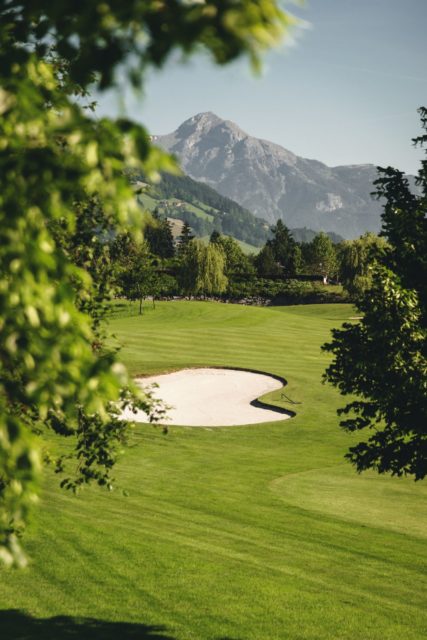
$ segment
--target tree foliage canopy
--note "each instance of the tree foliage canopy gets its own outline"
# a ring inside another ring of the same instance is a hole
[[[155,220],[156,224],[152,225],[146,227],[144,233],[145,238],[149,246],[151,252],[162,258],[172,258],[175,254],[175,250],[173,237],[170,225],[167,219],[162,220]]]
[[[322,275],[328,277],[334,277],[337,272],[337,257],[335,248],[329,236],[321,232],[314,237],[312,241],[303,246],[304,270],[309,273]]]
[[[273,238],[267,241],[267,245],[271,248],[275,261],[282,267],[283,271],[288,277],[295,275],[298,269],[298,263],[300,258],[300,254],[296,247],[296,243],[291,233],[282,220],[278,219],[276,225],[271,228]]]
[[[224,272],[227,277],[239,275],[242,276],[254,276],[255,270],[247,255],[246,256],[238,243],[233,237],[225,236],[212,232],[210,243],[215,244],[222,249],[225,259]]]
[[[385,198],[382,231],[389,243],[373,269],[371,284],[357,296],[357,305],[363,316],[358,324],[344,324],[342,329],[334,329],[332,341],[323,348],[335,356],[325,375],[325,379],[337,387],[342,394],[354,394],[358,397],[338,412],[347,416],[340,424],[349,431],[370,430],[370,436],[351,448],[347,456],[359,471],[372,468],[395,475],[409,474],[420,480],[427,475],[427,181],[427,161],[423,159],[417,180],[420,191],[418,195],[411,192],[406,178],[401,172],[391,168],[380,169],[380,176],[376,182],[378,196]],[[417,144],[427,145],[427,109],[420,109],[422,125],[426,133],[415,140]]]
[[[0,437],[0,559],[9,564],[26,562],[17,539],[37,494],[41,463],[40,434],[47,429],[74,438],[76,455],[80,461],[76,479],[65,480],[72,489],[89,480],[111,486],[116,444],[123,440],[125,427],[117,418],[116,403],[130,381],[113,354],[93,347],[98,337],[92,315],[78,301],[76,282],[82,284],[88,299],[97,295],[89,268],[70,252],[71,239],[77,231],[77,209],[94,198],[102,207],[89,209],[86,240],[90,248],[95,229],[94,218],[101,210],[112,233],[141,227],[140,215],[126,172],[130,169],[141,171],[151,180],[175,166],[173,160],[151,145],[145,129],[124,118],[91,120],[88,87],[93,84],[101,90],[115,85],[117,65],[123,64],[126,74],[136,85],[141,83],[148,66],[160,67],[175,49],[188,55],[202,46],[218,63],[225,63],[245,53],[257,66],[261,52],[279,39],[291,21],[274,0],[171,1],[145,0],[112,0],[106,3],[34,0],[30,2],[9,0],[0,4]]]
[[[368,289],[372,283],[372,269],[376,260],[384,257],[384,253],[387,243],[384,238],[371,233],[367,233],[359,238],[342,242],[339,247],[338,251],[339,259],[339,277],[340,281],[347,292],[354,297],[356,297]]]
[[[221,246],[216,243],[205,244],[202,240],[193,239],[186,246],[181,257],[181,276],[180,280],[183,291],[188,295],[205,295],[219,294],[225,291],[227,286],[228,280],[224,273],[226,261],[224,252]]]

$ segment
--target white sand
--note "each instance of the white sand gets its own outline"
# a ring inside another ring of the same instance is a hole
[[[160,386],[154,390],[154,396],[161,399],[169,408],[167,418],[163,422],[169,425],[204,426],[232,426],[284,420],[290,416],[286,413],[249,404],[268,392],[282,388],[282,383],[269,375],[228,369],[198,368],[200,369],[186,369],[171,373],[136,380],[143,387],[155,383]],[[135,414],[127,410],[122,413],[124,419],[147,422],[147,414],[141,411]]]

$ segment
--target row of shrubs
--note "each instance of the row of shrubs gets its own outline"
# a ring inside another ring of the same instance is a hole
[[[348,296],[343,292],[342,287],[334,285],[325,285],[319,282],[310,282],[290,279],[283,281],[258,278],[244,282],[245,281],[231,281],[227,291],[224,295],[226,299],[239,300],[245,300],[258,299],[269,302],[271,304],[281,305],[341,302],[348,302]]]
[[[284,280],[276,279],[252,278],[250,279],[230,279],[227,289],[224,293],[206,296],[201,294],[191,297],[199,299],[205,299],[263,305],[268,304],[281,305],[349,302],[348,296],[339,285],[325,285],[321,282],[305,281],[293,279]],[[167,299],[184,297],[182,291],[176,278],[171,275],[163,276],[161,290],[156,294],[156,299]]]

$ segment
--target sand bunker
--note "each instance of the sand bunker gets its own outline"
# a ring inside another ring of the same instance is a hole
[[[267,392],[282,388],[282,383],[277,379],[266,374],[227,369],[201,368],[197,369],[185,369],[172,373],[137,379],[137,383],[144,387],[154,383],[160,385],[154,391],[154,396],[163,400],[166,405],[172,408],[168,410],[168,419],[163,421],[169,425],[206,426],[232,426],[284,420],[291,416],[285,410],[258,406],[256,400]],[[124,419],[147,422],[147,415],[141,411],[135,414],[127,410],[122,413]]]

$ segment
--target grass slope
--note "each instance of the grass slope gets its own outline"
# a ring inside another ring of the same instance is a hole
[[[234,239],[238,244],[242,250],[245,255],[257,254],[260,252],[260,248],[240,240],[233,238],[233,236],[227,236],[227,234],[222,234],[226,237],[230,237]],[[206,243],[208,243],[210,239],[210,236],[206,235],[201,237],[201,240],[205,242]]]
[[[8,640],[40,639],[205,640],[421,640],[427,634],[426,589],[427,484],[367,474],[358,477],[342,458],[351,438],[338,429],[335,410],[340,400],[335,391],[319,382],[327,358],[319,351],[331,328],[355,313],[346,304],[277,308],[254,308],[222,304],[174,302],[160,304],[141,318],[119,306],[110,324],[123,348],[123,357],[134,375],[200,365],[228,365],[259,369],[285,376],[289,383],[285,393],[299,401],[296,417],[285,422],[232,428],[170,428],[168,436],[152,426],[139,426],[116,471],[117,484],[130,493],[126,498],[119,489],[110,495],[91,488],[75,498],[57,489],[57,478],[48,477],[42,503],[26,538],[33,561],[25,572],[2,572],[0,583],[0,630]],[[280,391],[269,394],[272,400],[280,404]]]
[[[175,206],[178,199],[173,197],[167,198],[154,197],[155,194],[150,195],[147,193],[142,193],[137,197],[141,205],[151,211],[157,208],[163,213],[167,213],[167,207],[165,207],[165,202],[169,206],[171,215],[174,213],[179,212],[179,208]],[[197,206],[180,198],[179,202],[185,202],[185,208],[190,211],[191,211],[198,217],[211,221],[213,220],[213,216],[205,211],[205,207],[201,204]]]

